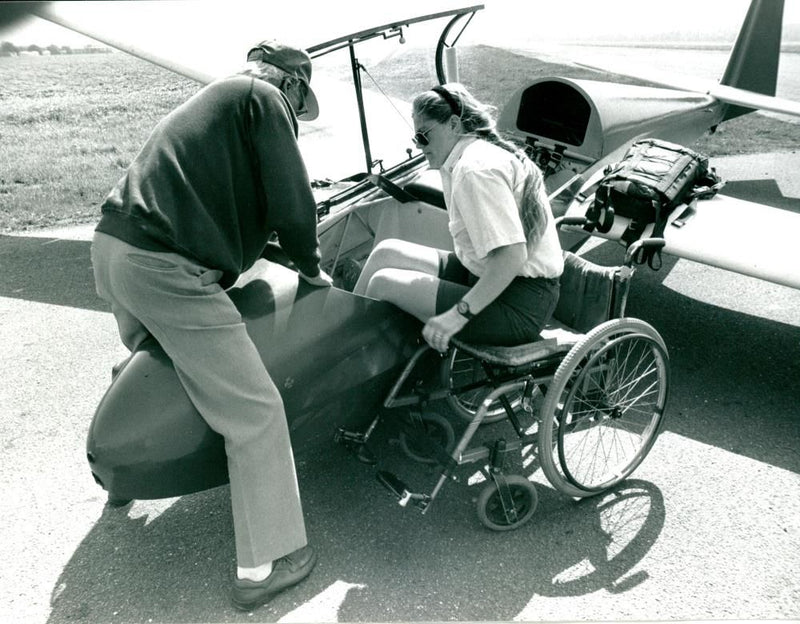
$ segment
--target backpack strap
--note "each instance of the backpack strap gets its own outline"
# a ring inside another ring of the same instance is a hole
[[[608,180],[604,178],[602,182],[594,188],[594,198],[586,213],[586,221],[584,225],[584,231],[593,232],[596,228],[598,232],[607,233],[613,225],[615,214],[613,207],[610,200],[611,188]]]

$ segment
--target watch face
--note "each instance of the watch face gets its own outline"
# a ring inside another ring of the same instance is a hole
[[[464,301],[459,301],[457,305],[457,310],[459,314],[465,315],[469,315],[470,311],[468,303]]]

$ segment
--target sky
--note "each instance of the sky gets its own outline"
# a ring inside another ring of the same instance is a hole
[[[303,37],[315,42],[385,21],[392,6],[400,4],[402,12],[391,15],[392,19],[438,11],[440,3],[446,7],[467,6],[482,3],[487,7],[470,26],[489,39],[581,40],[617,33],[637,33],[646,38],[676,31],[696,33],[698,37],[719,30],[737,31],[750,0],[671,0],[667,2],[632,0],[465,0],[460,2],[419,0],[405,0],[401,3],[379,3],[372,0],[349,0],[320,4],[313,9],[318,16],[315,20],[298,21],[293,7],[284,2],[236,0],[190,0],[154,3],[140,0],[109,5],[102,2],[67,2],[68,9],[78,14],[93,13],[94,24],[117,26],[122,15],[130,33],[151,31],[156,21],[177,22],[192,29],[222,24],[227,34],[234,34],[240,26],[281,22],[303,26]],[[84,46],[92,41],[39,18],[31,18],[12,28],[0,29],[0,39],[19,45],[31,44]],[[800,0],[785,0],[785,23],[800,23]]]
[[[497,29],[503,29],[503,22],[510,15],[519,15],[515,26],[507,22],[505,27],[516,31],[527,30],[531,37],[567,39],[573,38],[582,39],[621,33],[639,35],[643,38],[676,31],[691,32],[700,35],[720,30],[738,32],[751,0],[670,0],[666,3],[653,0],[570,0],[518,2],[514,0],[488,0],[487,13],[494,22]],[[800,23],[800,0],[785,0],[784,19],[786,23]]]

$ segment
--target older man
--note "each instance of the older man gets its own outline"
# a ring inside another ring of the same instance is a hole
[[[311,62],[306,51],[268,40],[252,50],[241,73],[213,82],[165,117],[156,127],[120,181],[105,200],[92,245],[92,258],[98,295],[110,303],[123,343],[131,350],[151,334],[170,357],[187,394],[208,425],[224,437],[228,463],[238,566],[232,596],[235,607],[248,610],[269,601],[275,594],[308,576],[317,558],[308,544],[283,402],[244,326],[242,317],[225,291],[261,256],[273,232],[305,281],[327,287],[332,281],[320,268],[315,203],[297,141],[297,119],[314,119],[318,113],[317,100],[310,86]]]

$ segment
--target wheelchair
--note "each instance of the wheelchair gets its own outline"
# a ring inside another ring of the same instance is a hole
[[[539,502],[536,487],[528,477],[514,472],[512,460],[524,451],[532,453],[546,478],[558,492],[576,499],[604,493],[628,477],[646,457],[660,432],[668,396],[670,359],[661,335],[646,321],[624,316],[635,255],[642,249],[663,247],[664,239],[642,239],[629,246],[622,266],[603,267],[565,250],[560,299],[552,319],[535,342],[512,347],[473,345],[454,339],[444,358],[425,344],[420,344],[385,398],[384,409],[363,434],[339,430],[337,440],[356,448],[362,460],[373,463],[375,458],[365,446],[379,421],[406,407],[398,442],[410,458],[436,466],[440,474],[431,492],[415,492],[394,474],[380,469],[376,476],[404,507],[412,504],[425,514],[447,481],[458,480],[458,467],[480,462],[485,484],[476,501],[478,519],[490,530],[505,531],[518,528],[531,519]],[[497,437],[475,442],[502,421],[510,424],[515,438]],[[441,399],[450,407],[451,420],[427,408]],[[561,218],[558,225],[580,225],[576,221]],[[464,430],[457,436],[451,419]]]

